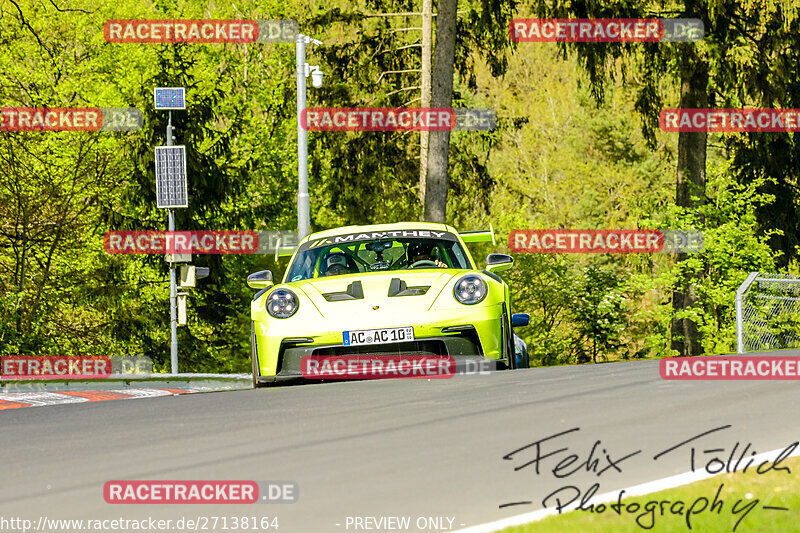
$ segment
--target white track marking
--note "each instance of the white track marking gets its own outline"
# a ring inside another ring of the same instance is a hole
[[[44,392],[42,393],[14,393],[0,394],[0,400],[4,400],[12,402],[27,403],[33,406],[39,406],[72,403],[79,403],[88,402],[87,398],[76,397],[62,394]]]
[[[110,390],[107,392],[112,392],[129,395],[132,398],[161,397],[164,396],[171,396],[175,394],[167,390],[157,389],[116,389],[114,390]]]
[[[18,403],[29,404],[27,407],[80,403],[92,401],[91,397],[89,398],[56,392],[36,392],[34,393],[10,393],[0,394],[0,401],[6,401]],[[126,397],[117,399],[132,399],[158,397],[173,396],[177,394],[168,390],[158,389],[141,389],[119,389],[99,391],[79,391],[77,392],[98,393],[116,393],[125,395]],[[109,401],[117,398],[102,398],[104,399],[94,401]],[[196,392],[194,389],[186,389],[186,393]]]

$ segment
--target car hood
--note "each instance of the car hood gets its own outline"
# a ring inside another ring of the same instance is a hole
[[[469,270],[404,270],[318,278],[290,283],[287,286],[299,288],[313,303],[326,319],[364,312],[408,313],[428,311],[449,281],[466,273]]]

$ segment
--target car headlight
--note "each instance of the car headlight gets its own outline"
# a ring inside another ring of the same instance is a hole
[[[266,301],[266,308],[268,312],[272,317],[282,319],[291,317],[297,310],[299,306],[298,298],[293,292],[287,289],[278,289],[271,292]]]
[[[477,304],[484,299],[488,291],[487,285],[481,277],[475,274],[468,274],[458,280],[454,287],[454,297],[461,303],[467,305]]]

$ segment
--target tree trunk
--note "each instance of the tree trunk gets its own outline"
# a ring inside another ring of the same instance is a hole
[[[432,55],[432,10],[433,0],[423,0],[422,5],[422,25],[421,90],[421,107],[425,108],[430,107],[431,101],[431,79],[432,75],[431,71]],[[427,178],[429,143],[429,132],[424,130],[420,132],[420,204],[424,209]]]
[[[696,207],[704,203],[706,179],[705,167],[706,163],[707,133],[703,132],[679,132],[676,198],[676,205],[682,207]],[[691,47],[691,43],[686,43],[681,68],[681,108],[706,108],[708,104],[708,64],[698,58]],[[671,347],[684,357],[702,354],[701,335],[695,322],[688,318],[673,318]],[[684,282],[683,287],[675,287],[673,294],[673,309],[675,313],[695,306],[698,301],[694,285]],[[688,258],[686,253],[676,253],[676,264]],[[693,201],[692,196],[698,197]]]
[[[452,105],[457,9],[457,0],[438,0],[436,40],[432,78],[431,106],[448,108]],[[434,222],[445,222],[448,187],[448,166],[450,131],[432,131],[429,135],[428,171],[425,185],[424,220]]]

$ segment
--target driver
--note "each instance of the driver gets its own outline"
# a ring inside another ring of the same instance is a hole
[[[326,265],[325,276],[343,275],[353,273],[353,271],[348,264],[347,259],[344,253],[331,253],[326,260]]]
[[[449,268],[446,264],[438,259],[433,257],[433,250],[434,244],[421,241],[415,241],[410,243],[407,252],[409,267],[419,261],[429,261],[435,263],[436,267],[443,268]]]

